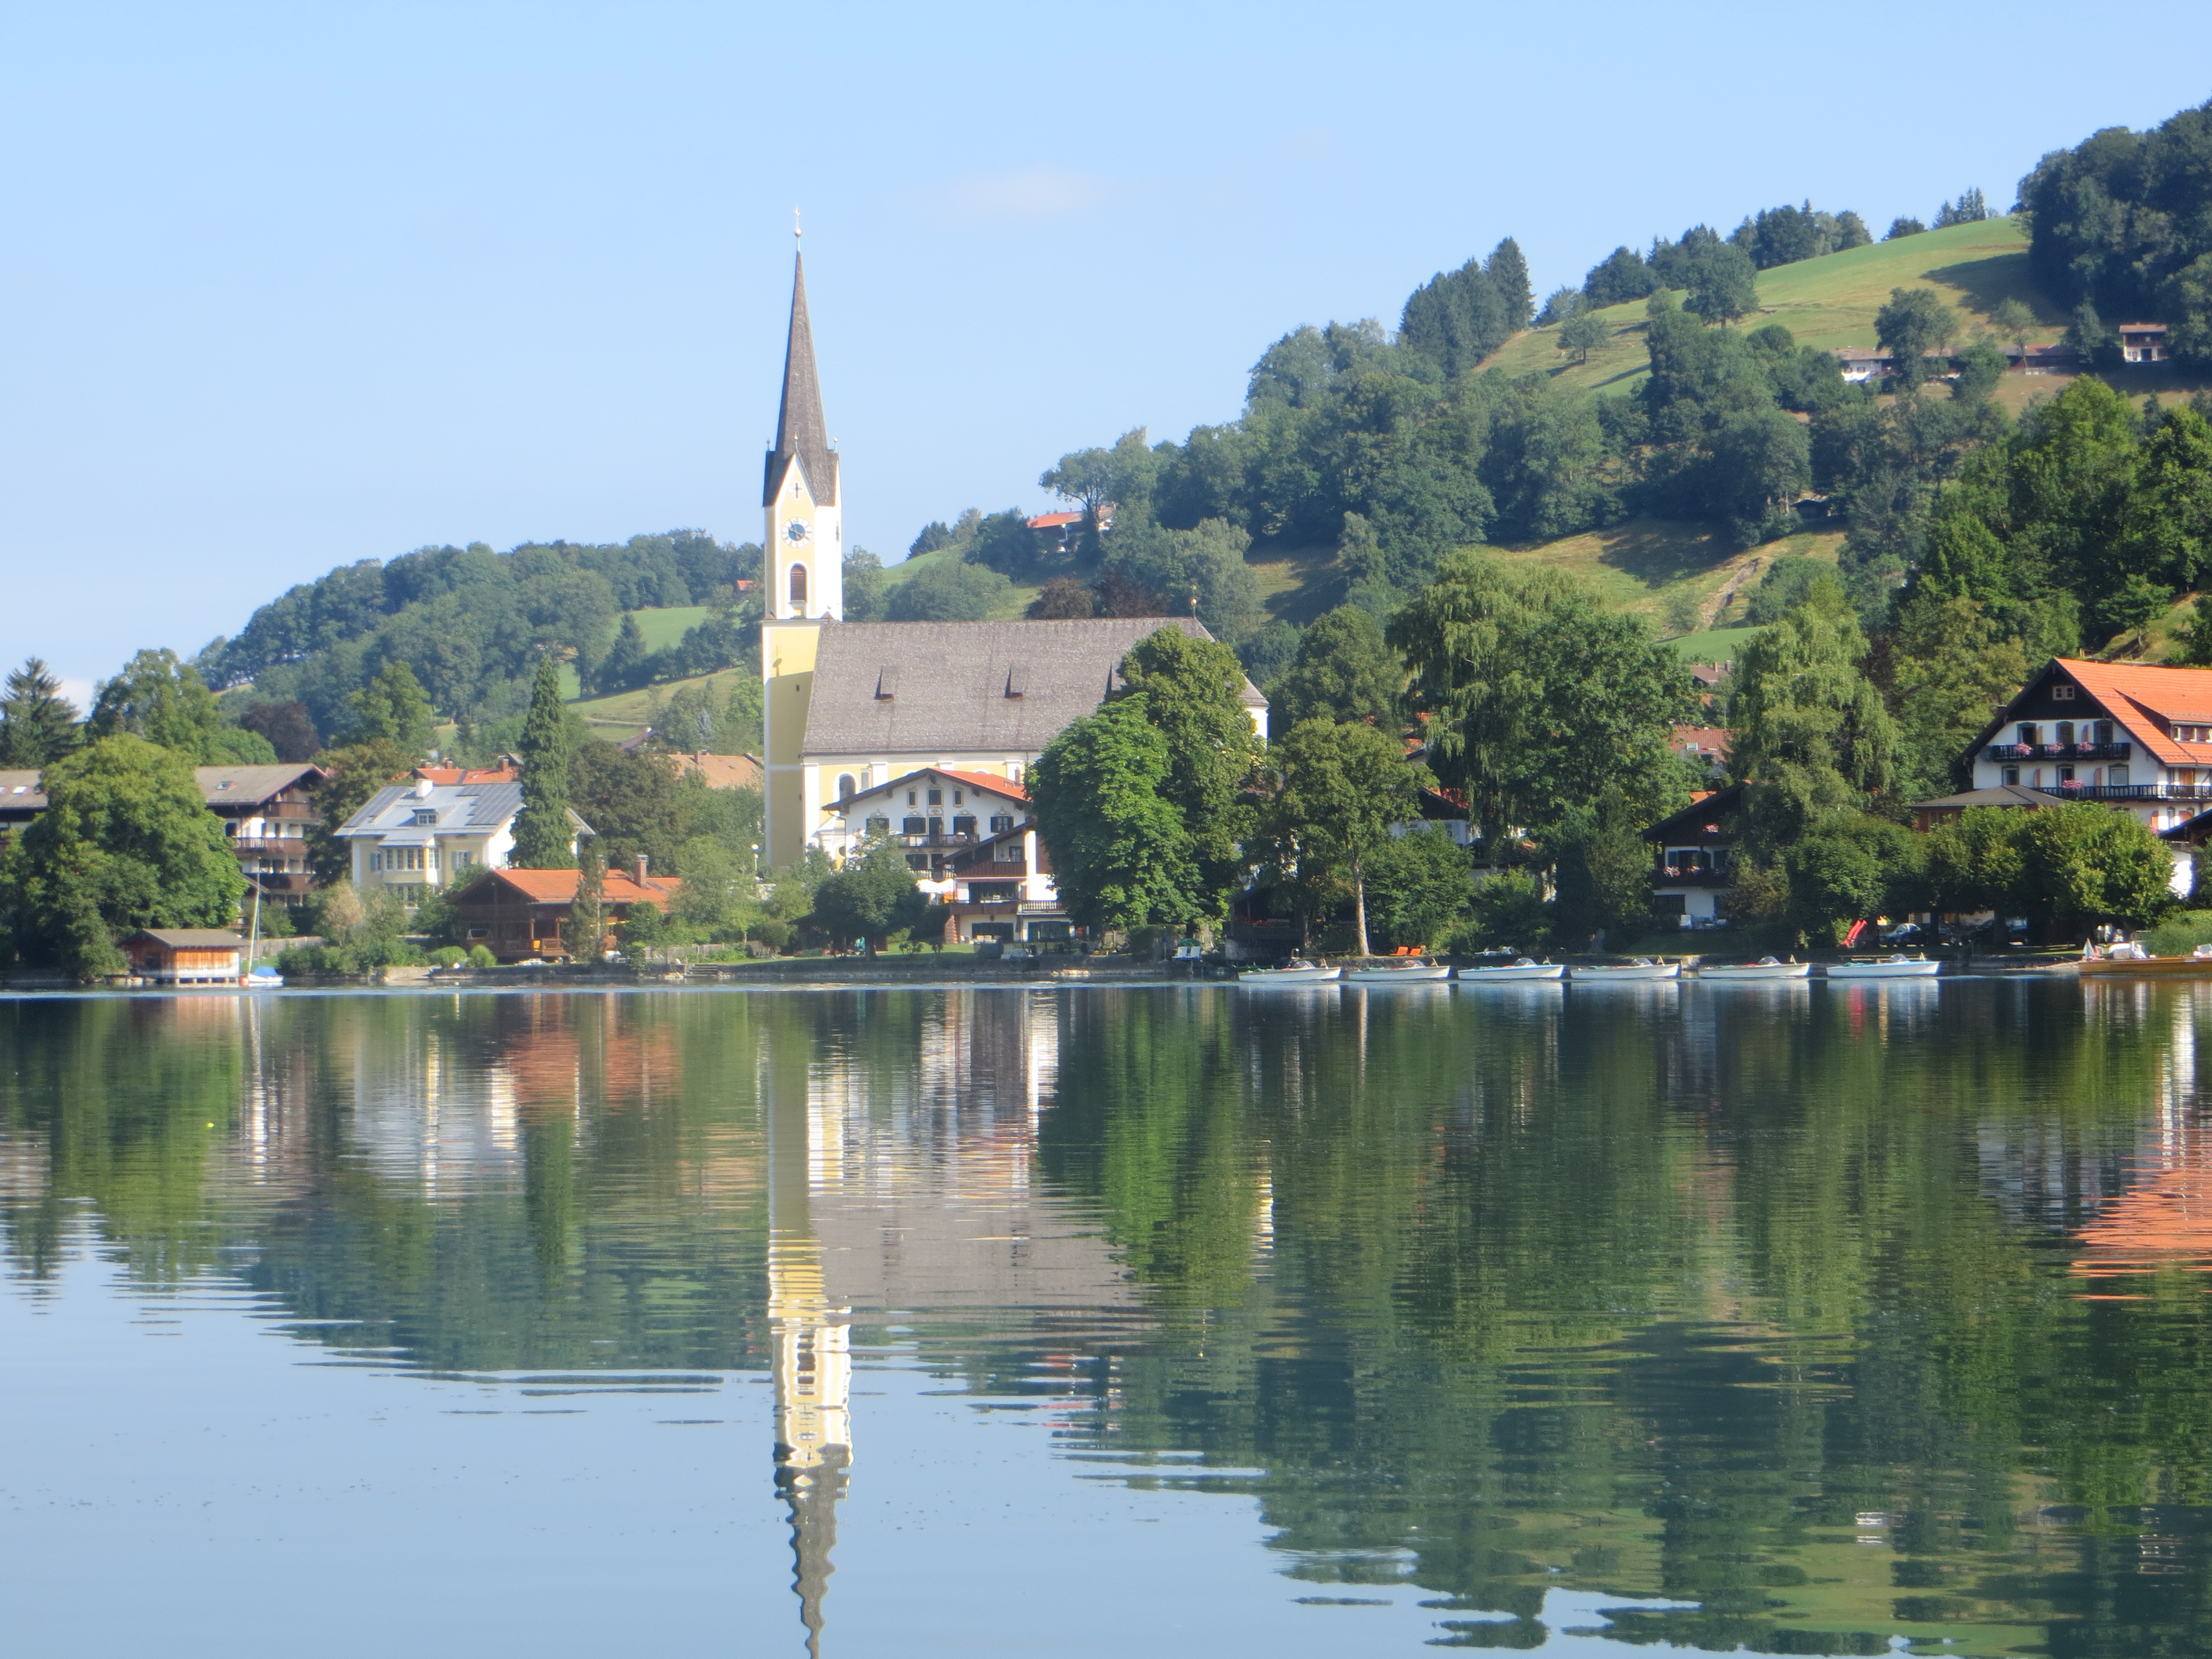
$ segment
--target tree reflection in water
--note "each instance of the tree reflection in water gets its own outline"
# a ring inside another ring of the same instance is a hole
[[[2212,1395],[2203,1384],[2212,1161],[2195,1061],[2212,988],[1964,982],[1857,987],[1662,987],[1601,998],[1553,986],[1257,998],[1227,990],[46,1000],[0,1003],[0,1240],[16,1273],[53,1274],[73,1206],[149,1285],[234,1274],[301,1320],[301,1339],[394,1352],[435,1373],[760,1371],[776,1384],[775,1487],[790,1517],[802,1624],[817,1640],[854,1442],[854,1352],[920,1365],[980,1395],[1027,1395],[1056,1413],[1056,1446],[1140,1482],[1249,1496],[1292,1579],[1426,1591],[1448,1645],[1537,1645],[1547,1589],[1674,1600],[1610,1615],[1617,1638],[1776,1652],[1878,1651],[1899,1632],[1971,1653],[2042,1646],[2064,1655],[2203,1651]]]

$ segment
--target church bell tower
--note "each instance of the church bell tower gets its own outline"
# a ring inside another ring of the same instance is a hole
[[[823,412],[800,255],[796,256],[781,398],[775,445],[766,458],[763,484],[765,602],[762,634],[765,864],[771,872],[800,857],[810,822],[801,753],[821,626],[841,621],[842,548],[839,457],[830,445]]]
[[[763,568],[769,589],[767,616],[778,620],[842,618],[842,545],[838,459],[827,438],[805,294],[802,254],[796,257],[781,400],[775,446],[766,458],[763,493],[765,526]]]

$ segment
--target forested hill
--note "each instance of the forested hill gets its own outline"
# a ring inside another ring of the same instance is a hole
[[[217,690],[252,682],[256,702],[301,701],[325,736],[348,724],[348,699],[392,659],[407,663],[441,715],[483,720],[509,716],[527,704],[536,661],[549,647],[571,658],[584,682],[617,646],[621,613],[644,608],[736,605],[738,581],[758,579],[760,546],[719,544],[703,532],[685,530],[635,537],[621,544],[528,544],[500,554],[484,544],[427,548],[381,562],[372,559],[338,568],[258,609],[237,637],[216,641],[197,659],[201,673]]]

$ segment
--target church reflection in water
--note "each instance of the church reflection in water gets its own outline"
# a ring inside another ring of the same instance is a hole
[[[789,1510],[796,1589],[811,1654],[819,1653],[840,1502],[853,1460],[851,1320],[857,1307],[875,1321],[907,1310],[965,1309],[1000,1319],[1009,1310],[1127,1309],[1134,1298],[1123,1271],[1094,1228],[1079,1224],[1063,1202],[1031,1189],[1038,1121],[1055,1087],[1061,1000],[1050,992],[1010,999],[956,992],[938,1000],[911,1030],[896,1064],[884,1066],[804,1028],[773,1034],[758,1059],[769,1164],[769,1313],[774,1344],[776,1488]]]

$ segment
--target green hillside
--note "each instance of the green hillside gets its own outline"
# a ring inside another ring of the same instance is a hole
[[[687,686],[705,685],[722,697],[727,696],[726,684],[733,675],[750,675],[754,670],[736,667],[712,674],[669,681],[650,687],[599,698],[570,702],[576,713],[586,721],[594,735],[618,743],[639,733],[648,726],[651,707],[657,702],[665,704],[676,691]]]
[[[1504,561],[1560,568],[1589,580],[1608,603],[1621,610],[1647,616],[1662,636],[1709,629],[1741,617],[1750,593],[1775,557],[1791,555],[1835,562],[1844,538],[1841,531],[1804,532],[1742,552],[1732,550],[1717,530],[1691,523],[1638,518],[1611,527],[1544,543],[1486,546],[1483,550]],[[1304,625],[1344,600],[1346,582],[1330,548],[1255,547],[1249,556],[1268,617]]]
[[[1930,285],[1966,319],[1970,330],[2005,299],[2019,299],[2034,311],[2041,342],[2056,341],[2068,321],[2028,281],[2026,230],[2012,218],[1996,218],[1901,238],[1767,270],[1756,279],[1761,309],[1744,326],[1778,323],[1790,329],[1801,343],[1830,348],[1875,346],[1875,316],[1894,287]],[[1642,337],[1645,302],[1639,301],[1595,312],[1612,331],[1611,339],[1583,365],[1568,365],[1557,347],[1557,327],[1528,330],[1508,341],[1486,364],[1516,376],[1542,371],[1571,385],[1621,392],[1634,387],[1648,367]]]
[[[891,591],[922,571],[940,565],[958,562],[963,556],[959,547],[950,546],[923,554],[911,556],[884,568],[885,590]],[[992,619],[1019,618],[1041,590],[1042,581],[1025,585],[1017,581],[1012,597],[993,611]]]

